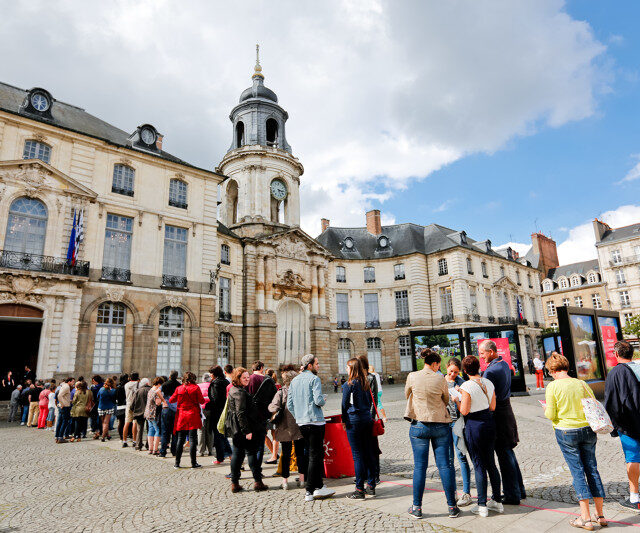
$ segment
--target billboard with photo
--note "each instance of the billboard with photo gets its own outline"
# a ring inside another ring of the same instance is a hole
[[[420,357],[421,351],[425,348],[430,348],[438,352],[441,357],[441,371],[446,374],[446,367],[449,360],[454,357],[460,360],[464,357],[464,344],[461,330],[435,330],[433,331],[412,333],[413,349],[415,365],[414,370],[421,370],[424,366],[424,360]]]

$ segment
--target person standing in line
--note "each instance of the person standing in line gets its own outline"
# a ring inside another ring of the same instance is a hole
[[[124,387],[129,379],[128,374],[124,373],[120,375],[116,388],[116,417],[118,424],[117,429],[121,443],[125,441],[124,432],[123,432],[125,423],[126,413],[126,393]]]
[[[132,372],[129,381],[124,385],[126,401],[125,416],[125,423],[123,431],[124,438],[122,446],[123,448],[128,447],[127,440],[129,433],[129,429],[132,428],[132,438],[134,445],[137,440],[137,426],[134,422],[131,407],[136,390],[140,387],[140,380],[138,372]]]
[[[450,428],[451,418],[447,408],[449,400],[448,386],[444,377],[439,371],[441,359],[440,354],[426,347],[421,353],[424,363],[424,369],[409,373],[405,386],[405,396],[408,400],[404,418],[411,422],[409,434],[414,460],[413,483],[413,503],[408,511],[411,516],[418,519],[422,519],[422,502],[428,464],[430,443],[433,448],[436,464],[444,490],[449,510],[448,516],[452,518],[459,516],[460,512],[456,502],[456,486],[454,465],[450,452],[452,437]]]
[[[535,369],[536,379],[536,390],[544,390],[544,364],[540,358],[538,353],[536,351],[533,363]]]
[[[27,421],[27,427],[37,426],[39,414],[39,400],[40,394],[43,390],[43,384],[41,380],[37,380],[34,387],[29,390],[29,411]]]
[[[73,434],[70,442],[81,442],[81,439],[86,435],[88,418],[94,401],[91,391],[87,389],[87,383],[83,381],[76,382],[76,392],[73,397],[72,401],[72,405],[70,413],[73,427]]]
[[[261,444],[257,450],[259,463],[262,464],[264,452],[264,445],[266,444],[270,452],[273,454],[278,452],[273,450],[273,445],[271,441],[267,436],[267,422],[270,417],[268,407],[277,391],[277,388],[273,379],[265,375],[265,369],[264,364],[260,361],[255,361],[252,366],[253,372],[250,377],[250,381],[247,390],[252,397],[257,408],[259,425],[258,432],[254,438],[260,437]]]
[[[148,446],[150,455],[159,455],[160,432],[158,423],[164,398],[161,389],[163,382],[163,377],[156,377],[150,390],[147,396],[147,401],[144,416],[148,424]]]
[[[230,445],[226,439],[217,429],[218,422],[226,404],[226,388],[228,383],[224,376],[223,370],[220,366],[216,366],[211,369],[213,379],[210,384],[207,393],[209,400],[207,404],[207,417],[210,418],[210,425],[213,436],[213,440],[216,457],[213,461],[214,465],[221,464],[227,456],[231,455],[226,448]]]
[[[174,468],[179,469],[184,446],[186,440],[188,435],[190,444],[189,449],[192,468],[199,468],[203,465],[197,464],[198,429],[202,428],[202,423],[200,413],[200,406],[205,402],[200,389],[196,382],[196,377],[194,373],[190,372],[185,372],[182,381],[182,385],[178,386],[169,400],[169,403],[176,403],[177,410],[175,422],[175,432],[177,435],[175,462]]]
[[[373,419],[371,415],[371,407],[374,402],[372,392],[361,362],[358,358],[352,358],[347,363],[347,370],[348,380],[343,387],[342,406],[342,422],[346,431],[354,462],[355,470],[355,491],[347,495],[347,498],[359,500],[365,499],[365,495],[375,496],[376,478],[375,443],[375,439],[372,433],[373,427]],[[365,489],[365,478],[368,484]]]
[[[204,417],[202,428],[199,431],[198,442],[199,440],[199,454],[201,457],[213,455],[213,434],[211,424],[211,420],[208,416],[209,411],[207,407],[209,400],[208,392],[211,381],[211,372],[204,372],[202,382],[198,384],[204,399],[204,403],[201,407],[201,412]]]
[[[514,450],[519,441],[517,425],[510,401],[512,372],[507,362],[498,356],[496,343],[490,340],[485,340],[479,345],[479,356],[488,364],[482,376],[491,381],[494,386],[496,397],[496,408],[494,412],[494,419],[496,427],[496,445],[495,450],[498,460],[503,488],[503,494],[502,503],[508,505],[519,505],[521,499],[527,499],[521,472]]]
[[[597,468],[596,453],[597,436],[590,427],[586,419],[582,404],[582,399],[594,397],[592,391],[583,381],[569,376],[570,365],[568,359],[562,355],[554,354],[547,359],[546,366],[554,381],[546,388],[546,397],[545,416],[552,421],[557,441],[572,475],[574,489],[580,504],[580,517],[570,520],[570,525],[592,531],[594,527],[592,523],[597,522],[602,527],[609,525],[604,517],[603,502],[605,491]],[[589,501],[592,497],[594,501],[597,515],[593,521],[590,514]]]
[[[177,371],[172,371],[169,376],[169,380],[162,385],[161,389],[164,400],[162,407],[162,411],[161,440],[159,452],[159,457],[165,458],[167,453],[168,446],[173,457],[176,453],[177,438],[174,434],[174,427],[177,404],[169,401],[180,384]]]
[[[324,445],[325,423],[322,407],[326,401],[326,396],[322,394],[322,385],[318,373],[320,366],[318,359],[312,354],[307,354],[302,358],[301,365],[302,372],[291,381],[287,398],[287,408],[295,418],[304,439],[308,457],[305,500],[307,502],[332,496],[336,492],[323,484],[324,458]]]
[[[294,370],[282,370],[282,386],[275,395],[269,407],[269,412],[275,414],[272,418],[275,427],[274,432],[274,437],[282,445],[282,490],[289,490],[288,480],[290,472],[292,449],[294,449],[298,468],[299,475],[297,486],[304,482],[307,468],[307,459],[302,434],[293,416],[286,407],[290,382],[299,374]]]
[[[102,429],[101,440],[103,442],[111,439],[109,432],[111,417],[115,415],[116,407],[116,392],[112,378],[107,378],[104,382],[103,386],[99,389],[98,396],[98,412]]]
[[[22,390],[23,386],[20,384],[18,384],[11,394],[10,401],[10,410],[9,415],[8,422],[14,422],[18,419],[18,415],[20,411],[20,397]]]
[[[495,463],[494,453],[496,436],[495,424],[492,413],[496,406],[496,398],[493,383],[489,380],[480,376],[480,362],[476,356],[468,356],[463,359],[462,366],[469,379],[459,389],[461,399],[456,399],[456,404],[465,421],[465,440],[474,465],[474,470],[479,503],[472,509],[473,513],[483,517],[488,517],[490,511],[504,513],[504,508],[500,500],[501,478]],[[487,500],[487,475],[490,479],[493,495],[491,500]]]
[[[55,380],[53,380],[49,387],[50,393],[48,397],[48,413],[46,423],[46,430],[52,430],[55,422],[56,416],[56,402],[55,391],[56,389]]]
[[[619,341],[614,344],[614,351],[618,364],[609,371],[605,383],[605,394],[604,405],[612,421],[614,432],[619,437],[625,457],[627,475],[629,484],[630,496],[620,503],[624,506],[640,512],[639,480],[640,469],[640,363],[632,361],[633,357],[633,347],[626,341]]]
[[[143,446],[144,438],[145,418],[144,414],[146,409],[148,394],[151,387],[150,382],[148,378],[142,378],[139,383],[140,386],[136,390],[134,394],[131,406],[131,410],[133,415],[135,432],[136,438],[134,442],[134,449],[137,451],[141,451]]]
[[[35,384],[31,381],[27,381],[21,393],[20,398],[20,405],[22,406],[21,423],[22,426],[26,425],[28,420],[30,405],[30,391],[35,388]]]
[[[10,398],[15,388],[15,379],[13,378],[13,374],[11,370],[9,370],[2,380],[1,385],[2,391],[2,395],[0,399],[5,400]]]
[[[227,380],[229,384],[231,384],[233,371],[234,369],[232,365],[228,364],[224,367],[225,380],[226,379]]]
[[[379,386],[378,381],[373,374],[369,373],[370,366],[367,355],[361,354],[356,356],[360,361],[374,399],[377,405],[377,401],[379,390]],[[374,437],[374,455],[376,478],[376,484],[380,485],[380,460],[381,450],[379,446],[378,437]],[[372,402],[370,410],[372,420],[375,419],[376,413],[376,407]]]
[[[71,387],[73,387],[75,382],[74,378],[68,377],[61,385],[57,398],[58,405],[60,408],[59,419],[56,428],[56,433],[55,435],[56,443],[64,443],[68,442],[65,437],[70,434],[70,430],[71,392]]]
[[[261,465],[258,455],[258,447],[264,447],[264,435],[261,431],[263,426],[258,409],[248,391],[250,380],[249,372],[243,366],[234,370],[232,385],[228,397],[227,415],[225,419],[225,435],[232,439],[231,477],[231,492],[236,493],[243,490],[239,483],[241,466],[246,453],[249,466],[253,474],[255,491],[264,491],[269,488],[263,483]]]
[[[368,374],[374,377],[376,381],[377,390],[376,403],[379,412],[380,412],[382,420],[386,423],[387,419],[386,413],[382,403],[382,379],[379,373],[376,372],[374,366],[370,366],[368,370]]]
[[[91,380],[91,385],[90,390],[94,399],[92,410],[89,415],[90,421],[90,428],[94,435],[93,438],[95,440],[99,439],[102,432],[101,420],[98,412],[99,406],[99,392],[103,386],[104,379],[99,375],[94,375]]]
[[[25,371],[23,377],[23,383],[29,382],[34,383],[36,379],[36,375],[35,371],[32,370],[29,365],[25,365],[24,370],[25,368]]]
[[[279,441],[276,439],[274,431],[274,426],[270,419],[272,417],[268,416],[266,424],[267,433],[271,430],[271,439],[270,441],[267,435],[265,442],[270,450],[271,452],[271,456],[269,460],[265,461],[265,464],[278,464],[279,456],[278,452],[279,450]],[[276,388],[276,392],[282,387],[278,382],[276,370],[269,368],[265,370],[265,376],[272,379]]]
[[[39,398],[39,414],[37,424],[37,429],[44,429],[46,426],[46,420],[48,415],[49,405],[49,396],[51,392],[48,387],[44,387],[40,393]]]
[[[454,454],[457,456],[460,467],[463,484],[463,494],[457,501],[458,507],[462,507],[472,504],[472,499],[470,493],[470,467],[466,455],[458,447],[461,435],[455,434],[454,429],[455,424],[461,415],[454,398],[455,393],[454,390],[458,390],[465,382],[460,375],[461,369],[461,363],[459,359],[455,358],[451,358],[447,363],[445,379],[447,383],[450,397],[449,402],[447,407],[452,420],[450,425],[452,432],[452,446],[450,449],[450,459],[452,463]]]

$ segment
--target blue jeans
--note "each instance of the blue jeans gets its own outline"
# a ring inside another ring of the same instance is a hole
[[[491,482],[493,498],[497,503],[501,501],[500,493],[501,483],[500,474],[495,464],[494,451],[496,439],[496,429],[492,413],[487,409],[482,411],[471,413],[465,417],[465,438],[470,456],[473,462],[477,493],[478,505],[485,506],[487,502],[487,476]]]
[[[457,446],[459,439],[459,437],[452,432],[452,446],[450,449],[450,460],[453,465],[453,453],[457,456],[460,467],[463,484],[463,492],[466,494],[470,494],[470,467],[466,455],[459,450]],[[452,422],[449,427],[453,428],[454,423]]]
[[[376,463],[374,453],[375,440],[372,434],[372,421],[352,423],[346,431],[354,462],[355,472],[355,481],[356,489],[360,490],[364,489],[365,478],[369,486],[375,487],[376,469]]]
[[[452,434],[448,423],[434,423],[412,422],[409,433],[414,459],[413,486],[413,505],[421,508],[426,478],[426,471],[428,466],[429,450],[430,442],[433,448],[436,463],[449,507],[456,507],[456,495],[455,474],[453,459],[450,455],[450,449],[452,445]]]
[[[170,442],[170,448],[172,455],[176,456],[176,449],[177,437],[173,435],[173,431],[176,412],[169,408],[163,408],[162,413],[161,440],[159,454],[165,456]]]
[[[578,500],[587,500],[593,497],[605,498],[605,491],[598,471],[595,452],[597,440],[597,435],[588,427],[574,429],[555,429],[556,439],[564,456],[573,478],[573,486],[577,494]]]
[[[22,424],[26,424],[28,416],[29,407],[27,404],[26,406],[22,406],[22,413],[21,422]]]
[[[70,415],[71,407],[60,407],[60,417],[57,425],[55,439],[64,439],[70,431],[70,425],[71,419]]]
[[[148,420],[148,432],[147,436],[150,437],[159,437],[160,435],[158,424],[156,420]]]
[[[231,457],[232,453],[231,447],[226,437],[217,431],[217,429],[214,425],[213,430],[213,436],[216,459],[221,462],[227,457]]]

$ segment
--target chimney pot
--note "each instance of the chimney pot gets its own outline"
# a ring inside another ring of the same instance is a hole
[[[376,209],[366,212],[366,225],[368,232],[376,236],[382,234],[380,211]]]
[[[325,231],[329,228],[330,224],[330,220],[326,218],[322,218],[321,221],[321,229],[323,233]]]
[[[157,134],[156,146],[158,150],[162,150],[163,140],[163,135]]]

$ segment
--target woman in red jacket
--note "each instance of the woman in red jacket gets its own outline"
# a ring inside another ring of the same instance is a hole
[[[174,468],[180,468],[180,462],[185,442],[188,434],[190,445],[190,455],[192,468],[198,468],[202,466],[196,462],[197,444],[197,434],[202,425],[200,404],[204,404],[204,399],[200,388],[196,383],[196,377],[194,373],[190,372],[186,372],[183,376],[182,385],[176,388],[175,392],[170,398],[169,403],[177,403],[177,411],[175,420],[174,431],[177,436],[177,444]]]

